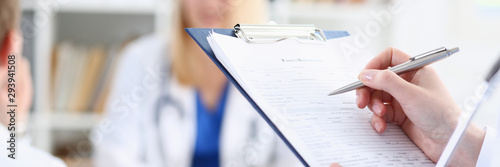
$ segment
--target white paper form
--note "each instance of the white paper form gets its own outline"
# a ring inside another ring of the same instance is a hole
[[[329,40],[323,44],[302,44],[295,40],[287,40],[270,44],[249,44],[240,39],[213,33],[208,40],[217,58],[263,111],[277,127],[310,166],[328,166],[335,161],[344,166],[430,166],[434,165],[424,154],[404,133],[397,125],[389,124],[387,130],[379,135],[370,125],[371,112],[367,109],[361,110],[356,107],[354,92],[333,96],[326,96],[330,91],[356,80],[359,72],[371,57],[361,52],[348,56],[353,50],[349,50],[348,45],[353,46],[349,37]]]

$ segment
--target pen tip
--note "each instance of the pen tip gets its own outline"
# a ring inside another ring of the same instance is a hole
[[[330,96],[331,96],[339,94],[337,91],[333,91],[335,92],[331,92],[330,94],[327,95]]]
[[[449,52],[449,55],[453,54],[459,51],[459,49],[460,48],[457,47],[449,49],[448,54]]]

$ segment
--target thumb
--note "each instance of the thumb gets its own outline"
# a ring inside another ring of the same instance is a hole
[[[409,100],[416,95],[420,93],[418,86],[408,82],[393,72],[388,70],[363,70],[358,77],[360,81],[367,86],[371,88],[384,91],[390,94],[400,102],[405,102]]]

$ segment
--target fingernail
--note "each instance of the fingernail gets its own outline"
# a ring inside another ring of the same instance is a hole
[[[381,129],[380,124],[377,122],[376,121],[374,125],[376,130],[376,131],[380,133]]]
[[[356,94],[356,103],[359,107],[359,104],[360,98],[358,94]]]
[[[376,115],[381,116],[381,107],[379,105],[375,105],[374,104],[373,109],[376,114]]]
[[[370,70],[365,70],[363,71],[362,71],[360,75],[362,77],[358,78],[363,81],[371,81],[373,77],[374,73],[374,71]]]

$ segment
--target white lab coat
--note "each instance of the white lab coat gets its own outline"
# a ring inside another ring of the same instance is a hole
[[[149,35],[141,38],[130,44],[124,52],[118,65],[110,97],[104,119],[93,131],[91,138],[94,145],[94,162],[97,167],[156,166],[165,166],[186,167],[191,165],[196,136],[196,115],[195,92],[193,88],[179,85],[174,77],[169,76],[165,67],[168,63],[165,38],[158,35]],[[241,94],[231,85],[227,99],[226,108],[223,118],[220,141],[220,160],[221,166],[302,166],[297,159]],[[163,94],[169,94],[172,98],[167,103],[163,101],[159,112],[156,108]]]
[[[28,138],[16,138],[17,140],[15,143],[15,159],[10,159],[7,155],[12,153],[8,150],[5,149],[10,146],[7,144],[2,144],[2,153],[0,157],[0,166],[19,167],[31,167],[35,166],[42,167],[66,167],[65,163],[61,160],[55,157],[50,154],[32,146]],[[8,140],[10,140],[10,133],[5,126],[0,124],[0,138],[2,139],[2,143],[4,143]]]
[[[497,130],[490,127],[486,127],[485,130],[486,130],[486,134],[484,139],[483,142],[476,166],[496,166],[496,167],[500,166],[500,135],[498,135]],[[498,127],[497,125],[497,129],[500,128],[500,121]]]

